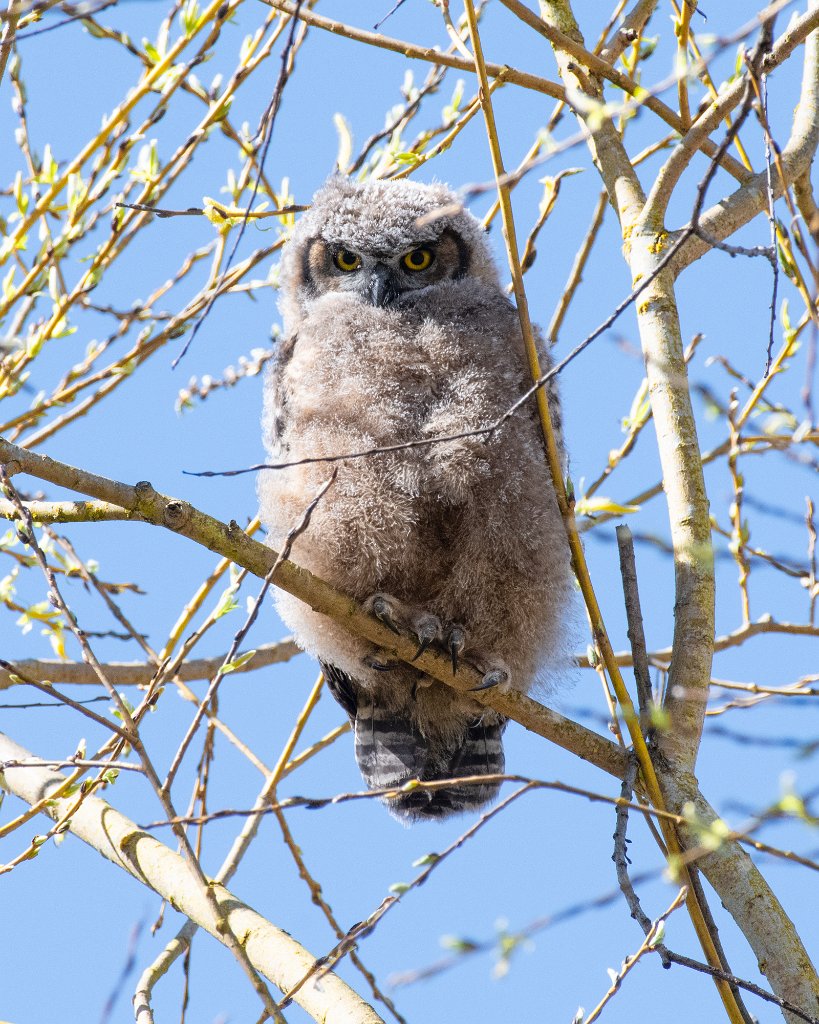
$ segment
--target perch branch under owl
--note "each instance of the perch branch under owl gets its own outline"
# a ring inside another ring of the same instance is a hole
[[[130,512],[129,521],[162,526],[222,555],[261,578],[265,577],[276,560],[276,552],[247,536],[236,522],[226,525],[185,502],[158,493],[145,483],[134,486],[94,474],[22,448],[0,438],[0,463],[6,465],[9,475],[21,472],[109,503]],[[529,730],[567,749],[618,779],[625,770],[626,754],[611,741],[520,694],[476,693],[476,699],[500,712]],[[284,562],[276,574],[275,583],[320,611],[344,623],[347,628],[392,651],[395,656],[410,661],[415,654],[417,645],[395,634],[345,596],[291,562]],[[415,664],[444,684],[467,688],[481,683],[480,674],[465,664],[453,680],[449,660],[430,649]]]

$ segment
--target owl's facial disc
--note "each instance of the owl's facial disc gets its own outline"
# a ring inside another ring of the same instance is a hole
[[[329,240],[318,236],[309,241],[304,250],[302,266],[302,280],[309,293],[316,297],[329,293],[342,293],[356,296],[361,301],[376,307],[388,307],[401,299],[441,282],[462,277],[468,269],[469,256],[466,244],[453,230],[447,229],[438,237],[416,242],[412,247],[403,246],[392,250],[369,248],[341,240]]]

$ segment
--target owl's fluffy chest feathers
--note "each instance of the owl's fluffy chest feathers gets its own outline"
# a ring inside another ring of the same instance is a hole
[[[431,439],[479,430],[495,420],[525,388],[516,314],[501,294],[480,295],[471,281],[435,289],[435,295],[382,310],[348,296],[328,295],[314,303],[280,366],[277,394],[281,396],[279,452],[289,461],[342,455],[430,439],[431,443],[340,463],[337,480],[314,514],[311,533],[322,538],[318,546],[308,536],[296,542],[306,566],[330,579],[341,578],[358,596],[382,587],[400,591],[402,578],[430,594],[447,571],[464,529],[471,535],[486,516],[469,510],[480,505],[482,487],[496,477],[496,500],[501,506],[519,502],[525,475],[542,475],[542,460],[528,424],[522,420],[514,434],[489,438],[480,433],[456,441],[436,442]],[[281,524],[300,518],[292,498],[318,488],[329,472],[326,465],[317,463],[270,474],[261,486],[284,511],[278,517]],[[487,543],[492,543],[492,530],[487,526]]]
[[[291,358],[283,372],[283,382],[290,396],[288,442],[297,443],[303,429],[317,420],[340,427],[344,422],[372,443],[394,444],[422,437],[444,412],[454,423],[461,415],[467,430],[481,412],[491,418],[517,398],[524,384],[523,368],[515,344],[516,316],[504,300],[475,302],[471,281],[435,290],[437,294],[388,309],[375,308],[345,296],[327,295],[313,305],[309,321],[301,325]],[[506,332],[498,332],[498,312]]]

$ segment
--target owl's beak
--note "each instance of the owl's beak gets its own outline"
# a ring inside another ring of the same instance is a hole
[[[398,293],[389,268],[385,264],[377,263],[373,268],[369,280],[367,293],[371,303],[376,306],[382,307],[389,304],[397,297]]]

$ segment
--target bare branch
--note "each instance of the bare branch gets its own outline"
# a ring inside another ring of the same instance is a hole
[[[99,685],[99,679],[91,667],[85,663],[34,659],[9,660],[10,669],[0,668],[0,691],[15,686],[14,674],[42,682],[47,681],[75,685]],[[102,663],[102,668],[110,682],[117,687],[132,685],[147,686],[156,675],[156,666],[142,661]],[[259,646],[250,660],[239,665],[233,670],[234,674],[253,671],[288,661],[299,653],[299,649],[291,638],[286,638],[276,643]],[[214,657],[184,660],[173,672],[172,678],[187,682],[212,678],[226,659],[223,654]]]
[[[682,906],[687,896],[687,890],[684,886],[679,891],[669,907],[652,923],[644,941],[635,954],[626,958],[621,969],[613,978],[611,986],[603,998],[587,1017],[583,1017],[583,1024],[590,1024],[598,1019],[607,1003],[615,996],[626,976],[646,953],[651,952],[662,934],[661,929],[664,922],[671,914]]]
[[[395,52],[411,59],[418,59],[468,72],[474,72],[474,62],[450,53],[445,53],[433,47],[425,47],[364,30],[321,16],[307,8],[298,12],[298,17],[308,24],[346,38]],[[505,65],[486,64],[487,71],[491,76],[544,94],[560,100],[565,100],[565,92],[562,87],[550,81]],[[288,0],[263,0],[267,5],[291,15],[295,14],[295,5]]]
[[[217,882],[208,884],[221,914],[215,919],[210,901],[188,869],[183,858],[98,797],[87,797],[80,808],[72,814],[70,830],[104,857],[168,900],[191,920],[226,945],[225,923],[231,934],[241,936],[250,964],[283,992],[290,990],[316,960],[288,934],[275,926]],[[332,1024],[383,1024],[382,1018],[337,976],[327,972],[322,978],[321,985],[304,985],[294,998],[314,1020]],[[3,788],[31,805],[64,783],[64,777],[50,768],[8,768],[0,779]],[[34,755],[0,733],[0,761],[31,759]],[[56,821],[67,808],[69,800],[59,798],[46,811]]]
[[[623,23],[603,46],[600,52],[601,58],[609,64],[614,65],[626,48],[634,43],[640,37],[658,4],[658,0],[638,0],[632,9],[623,19]]]
[[[651,685],[636,570],[634,547],[631,531],[627,525],[619,525],[616,530],[628,626],[628,636],[631,643],[635,679],[641,716],[646,720],[652,704],[652,694]]]
[[[321,613],[331,616],[353,632],[378,645],[389,655],[409,662],[440,681],[470,695],[495,710],[618,777],[624,769],[624,755],[612,742],[517,692],[498,694],[490,691],[472,692],[482,681],[482,675],[466,664],[453,678],[448,658],[429,649],[416,659],[417,645],[408,639],[397,636],[353,601],[307,571],[286,560],[276,571],[274,582]],[[276,561],[278,553],[250,538],[235,522],[226,525],[201,512],[188,503],[160,495],[145,481],[134,487],[91,474],[43,455],[33,453],[0,439],[0,464],[6,463],[8,473],[24,472],[96,498],[115,501],[117,496],[133,514],[132,521],[151,523],[188,537],[264,579]]]
[[[815,28],[819,23],[819,4],[812,0],[810,14],[803,16],[802,22],[811,24],[812,30],[805,43],[804,67],[801,91],[790,137],[777,162],[777,167],[781,167],[785,178],[777,174],[772,182],[774,198],[781,196],[785,189],[808,172],[819,144],[819,31]],[[699,224],[705,234],[721,241],[728,237],[768,207],[769,198],[767,168],[751,178],[731,195],[721,200],[701,215]],[[688,240],[672,261],[672,269],[675,276],[709,250],[711,246],[699,236]]]
[[[609,81],[628,95],[636,98],[678,133],[685,133],[687,126],[680,116],[656,96],[647,91],[629,76],[621,72],[603,57],[591,52],[565,32],[537,16],[519,0],[500,0],[504,5],[526,24],[549,40],[555,48],[575,59],[592,74]],[[748,171],[737,161],[723,152],[719,157],[721,165],[738,180],[743,181],[748,178]],[[701,149],[708,155],[714,157],[717,146],[706,137],[701,140]]]
[[[658,175],[649,195],[644,216],[647,223],[658,225],[663,222],[668,204],[675,186],[695,153],[706,139],[732,110],[741,103],[747,86],[747,80],[744,76],[729,84],[726,88],[698,118],[672,153]],[[819,25],[819,11],[811,9],[792,24],[789,28],[773,45],[764,62],[763,71],[767,74],[786,60],[796,48],[810,36]],[[746,186],[751,186],[761,175],[757,175],[746,180]],[[716,233],[707,228],[712,235]]]

